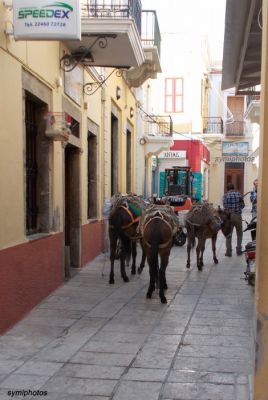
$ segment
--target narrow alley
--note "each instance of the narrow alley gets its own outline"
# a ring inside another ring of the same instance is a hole
[[[225,243],[221,233],[217,243],[219,265],[213,264],[209,240],[205,253],[205,265],[202,273],[197,270],[193,251],[191,270],[186,270],[186,247],[173,247],[167,272],[167,305],[162,305],[156,293],[151,300],[145,298],[149,277],[147,265],[141,276],[130,276],[130,283],[123,283],[119,275],[119,267],[117,263],[114,286],[108,284],[109,266],[108,256],[102,255],[86,266],[72,279],[57,290],[31,312],[20,322],[0,338],[0,399],[21,398],[97,400],[155,400],[159,399],[180,400],[248,400],[250,396],[254,357],[253,291],[243,279],[244,256],[224,257]],[[244,235],[244,244],[249,236]]]

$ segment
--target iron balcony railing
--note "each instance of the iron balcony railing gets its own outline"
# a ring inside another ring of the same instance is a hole
[[[145,135],[155,137],[170,137],[172,136],[173,128],[173,122],[171,116],[160,116],[144,114],[146,115],[143,118],[145,123],[145,127],[144,131]]]
[[[243,121],[232,121],[234,122],[229,122],[225,123],[224,130],[225,135],[228,136],[244,136],[246,132],[246,123]]]
[[[102,0],[82,0],[81,15],[82,18],[103,18],[128,19],[133,18],[137,27],[140,35],[141,33],[141,18],[142,8],[140,0],[108,0],[110,1]]]
[[[246,98],[246,102],[247,108],[248,108],[250,104],[254,101],[260,101],[260,95],[247,95]]]
[[[155,46],[157,47],[159,56],[160,56],[160,52],[161,38],[159,26],[156,12],[153,10],[142,10],[142,24],[141,39],[143,46]]]
[[[203,118],[204,127],[203,128],[203,133],[207,134],[218,133],[223,134],[223,121],[221,117],[206,117],[208,118]]]

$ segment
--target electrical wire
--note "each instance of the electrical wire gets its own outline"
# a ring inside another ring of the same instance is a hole
[[[155,123],[160,127],[160,123],[155,119],[153,118],[156,116],[148,114],[139,104],[138,107],[142,113],[143,113],[148,117]],[[182,132],[184,133],[176,131],[173,130],[172,133],[175,133],[180,135],[188,139],[189,139],[189,135],[191,139],[192,134],[191,132],[187,133],[189,132]],[[195,140],[197,139],[193,139],[191,140]]]
[[[258,15],[257,21],[258,19],[258,25],[261,30],[263,29],[262,22],[262,17],[261,16],[262,12],[262,8],[260,8]]]
[[[212,144],[216,142],[214,141],[205,141],[204,138],[198,138],[200,139],[194,138],[192,137],[192,133],[190,132],[180,132],[174,130],[172,131],[173,135],[174,133],[191,140],[193,144],[197,143],[202,142],[206,144]],[[149,114],[139,105],[138,106],[138,107],[140,110],[142,112],[148,117],[155,123],[160,126],[160,123],[155,119],[154,118],[154,114],[153,116]],[[217,150],[221,150],[222,148],[222,146],[217,144],[218,147],[214,146],[213,147]],[[236,140],[232,141],[232,143],[240,143],[241,141],[241,139]],[[229,109],[230,113],[232,116],[231,118],[233,118],[233,115]],[[248,155],[249,157],[253,152]]]

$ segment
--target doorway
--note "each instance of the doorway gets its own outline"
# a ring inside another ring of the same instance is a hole
[[[78,148],[68,143],[65,149],[65,215],[64,219],[65,225],[64,229],[65,245],[65,278],[70,278],[74,269],[81,267],[81,225],[80,194],[80,186],[79,182],[80,178],[80,170],[79,165],[80,153]]]
[[[240,192],[243,196],[244,192],[244,163],[227,163],[229,162],[225,163],[225,173],[224,186],[224,190],[226,193],[226,188],[228,183],[233,183],[234,187],[234,190]]]
[[[226,124],[226,135],[229,136],[243,136],[244,134],[244,97],[242,96],[228,96],[227,99],[227,106],[233,116],[233,122],[231,123]]]
[[[131,152],[132,152],[131,145],[131,132],[128,128],[126,131],[126,192],[129,193],[131,192],[131,170],[132,172],[131,165],[132,161]]]
[[[46,232],[50,231],[50,169],[50,145],[49,141],[45,135],[44,117],[44,113],[47,108],[47,105],[31,93],[25,90],[25,176],[26,212],[26,234],[29,235]]]
[[[112,112],[111,117],[111,196],[118,193],[118,165],[119,159],[118,161],[119,156],[118,149],[118,119]]]

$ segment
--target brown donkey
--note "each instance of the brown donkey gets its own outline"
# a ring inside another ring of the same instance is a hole
[[[141,222],[142,245],[149,265],[150,282],[147,293],[147,298],[151,298],[154,290],[159,286],[159,296],[162,303],[168,303],[163,291],[167,289],[166,274],[166,270],[169,260],[170,251],[174,242],[174,236],[178,229],[178,220],[171,207],[167,206],[151,206],[144,216]],[[159,267],[159,263],[158,256],[160,256],[160,269]]]
[[[110,251],[110,259],[111,265],[109,281],[110,285],[114,283],[114,264],[118,247],[118,242],[120,239],[120,246],[121,246],[119,254],[120,262],[121,277],[125,282],[129,281],[125,268],[125,264],[132,254],[132,259],[131,274],[136,274],[136,259],[137,251],[136,247],[137,241],[141,238],[137,232],[137,230],[141,216],[145,208],[145,204],[142,199],[137,196],[131,195],[124,196],[118,195],[112,199],[113,203],[109,216],[109,229]],[[141,268],[143,269],[145,262],[145,254],[142,255]]]
[[[196,249],[197,267],[201,272],[203,265],[203,255],[205,248],[206,239],[211,238],[212,244],[213,259],[216,264],[219,262],[216,256],[216,241],[219,230],[221,229],[226,238],[231,232],[231,227],[230,214],[226,212],[219,207],[216,209],[206,203],[205,204],[193,206],[189,212],[187,213],[185,222],[187,231],[187,262],[186,267],[190,269],[190,253],[191,249],[195,244],[195,237],[198,241]]]

